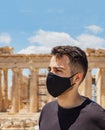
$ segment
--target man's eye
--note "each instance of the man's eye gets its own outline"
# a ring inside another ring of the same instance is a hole
[[[57,72],[61,72],[61,70],[56,70]]]

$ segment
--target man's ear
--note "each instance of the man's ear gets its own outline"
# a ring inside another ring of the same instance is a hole
[[[82,80],[83,76],[84,75],[80,72],[76,74],[74,78],[74,82],[76,83],[80,83]]]

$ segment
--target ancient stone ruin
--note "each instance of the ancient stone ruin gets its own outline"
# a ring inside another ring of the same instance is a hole
[[[39,115],[42,108],[46,103],[52,100],[54,100],[54,98],[49,95],[46,89],[45,80],[47,72],[47,68],[51,57],[50,54],[14,54],[14,49],[10,47],[3,47],[5,48],[0,48],[0,111],[1,113],[0,118],[1,122],[0,127],[2,129],[13,127],[15,128],[18,127],[17,130],[21,127],[21,128],[30,127],[30,130],[34,128],[34,127],[38,122]],[[105,50],[101,49],[96,50],[87,48],[86,53],[88,58],[89,64],[88,72],[84,81],[81,85],[80,88],[80,93],[84,95],[89,97],[97,102],[103,107],[105,108]],[[28,69],[30,73],[27,76],[23,74],[24,69]],[[12,74],[11,77],[11,85],[9,86],[10,80],[9,82],[10,74],[9,75],[10,70]],[[20,127],[19,122],[21,122],[21,126]],[[21,120],[19,120],[20,118],[21,116]],[[8,122],[7,124],[5,123]]]

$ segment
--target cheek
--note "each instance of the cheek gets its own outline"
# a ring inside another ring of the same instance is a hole
[[[70,71],[71,70],[69,70],[65,72],[65,77],[70,77],[71,76]]]

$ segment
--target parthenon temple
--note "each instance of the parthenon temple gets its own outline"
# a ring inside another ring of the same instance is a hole
[[[19,113],[23,112],[31,113],[40,112],[43,106],[48,102],[55,99],[48,94],[48,93],[46,89],[45,81],[47,72],[47,68],[51,57],[50,54],[14,54],[14,49],[10,47],[2,47],[4,48],[0,48],[0,112],[7,112],[15,114],[15,113]],[[105,50],[103,49],[98,49],[96,50],[87,48],[85,51],[87,55],[89,63],[89,65],[88,72],[84,81],[81,85],[80,88],[80,93],[91,98],[101,105],[101,106],[105,108]],[[23,74],[23,71],[27,69],[29,71],[28,75]],[[11,81],[9,80],[11,77]]]

